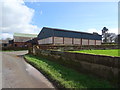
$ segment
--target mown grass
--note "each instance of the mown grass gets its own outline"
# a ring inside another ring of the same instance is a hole
[[[100,55],[113,56],[120,56],[120,49],[112,49],[110,50],[88,50],[74,51],[69,51],[72,52],[82,53],[91,54]]]
[[[92,76],[79,73],[72,69],[67,68],[57,63],[41,58],[36,57],[32,55],[25,55],[26,60],[36,68],[39,70],[41,70],[51,78],[52,80],[57,81],[59,85],[63,86],[65,88],[112,88],[113,86],[107,81],[98,79],[98,78]]]

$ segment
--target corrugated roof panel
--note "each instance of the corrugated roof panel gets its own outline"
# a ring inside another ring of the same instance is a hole
[[[53,30],[44,28],[45,29],[42,29],[38,36],[38,39],[42,39],[47,38],[53,36]]]
[[[71,32],[64,31],[60,31],[54,30],[54,35],[58,37],[65,37],[78,38],[82,38],[81,33]]]

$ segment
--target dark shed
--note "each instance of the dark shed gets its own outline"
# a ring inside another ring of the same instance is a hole
[[[62,37],[75,38],[81,38],[85,39],[98,40],[102,40],[102,36],[98,34],[94,34],[85,32],[71,31],[72,30],[57,29],[53,28],[43,27],[41,31],[38,36],[39,41],[40,39],[44,39],[50,37]]]
[[[94,32],[94,33],[81,32],[68,30],[60,29],[53,28],[43,27],[41,31],[38,36],[38,44],[64,44],[69,45],[73,44],[86,45],[101,45],[102,36]]]

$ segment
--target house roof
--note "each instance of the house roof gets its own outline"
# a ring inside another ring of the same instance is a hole
[[[14,36],[25,37],[34,37],[32,38],[37,37],[37,34],[32,34],[20,33],[14,33]]]
[[[41,31],[38,36],[38,39],[42,39],[54,36],[55,37],[63,37],[76,38],[90,39],[95,40],[101,40],[102,38],[102,36],[96,33],[92,34],[94,33],[81,32],[75,31],[70,30],[60,29],[53,28],[43,27]]]

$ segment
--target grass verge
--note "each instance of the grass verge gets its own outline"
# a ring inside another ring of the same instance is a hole
[[[69,51],[71,52],[82,53],[91,54],[100,55],[113,56],[120,56],[120,49],[112,49],[110,50],[88,50],[74,51]]]
[[[103,80],[101,80],[92,76],[87,75],[79,73],[72,69],[67,68],[61,65],[51,61],[41,58],[31,55],[25,55],[25,57],[26,61],[32,65],[39,70],[45,73],[48,77],[49,78],[56,82],[57,82],[57,86],[62,86],[64,88],[110,88],[114,87],[107,81]]]

